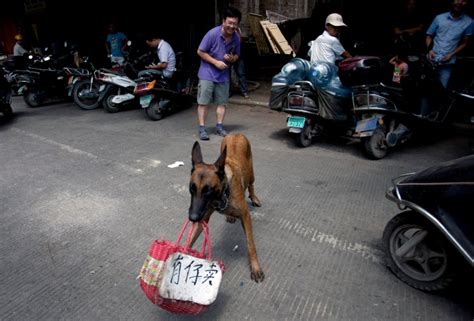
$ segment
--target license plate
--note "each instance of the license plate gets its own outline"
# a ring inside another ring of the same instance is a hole
[[[287,125],[288,127],[299,128],[303,128],[306,120],[305,117],[291,116],[289,118],[288,116]]]
[[[145,95],[140,97],[140,104],[142,108],[146,108],[149,107],[150,104],[153,97],[152,95]]]
[[[357,122],[355,132],[359,132],[372,131],[376,129],[377,128],[378,118],[374,117],[372,118],[364,119]]]

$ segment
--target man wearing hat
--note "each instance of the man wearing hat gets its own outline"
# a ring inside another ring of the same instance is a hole
[[[345,50],[338,38],[343,27],[348,27],[343,21],[341,14],[333,13],[328,15],[326,19],[325,26],[326,30],[315,40],[311,42],[310,55],[310,61],[312,62],[321,61],[335,64],[336,58],[340,56],[347,58],[351,57],[350,53]]]
[[[16,56],[22,56],[26,53],[28,52],[22,45],[23,37],[21,34],[17,34],[15,37],[16,42],[13,48],[13,55]]]

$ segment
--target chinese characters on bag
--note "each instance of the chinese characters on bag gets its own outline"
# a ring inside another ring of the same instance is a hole
[[[210,262],[210,264],[206,266],[200,262],[193,260],[185,260],[183,256],[179,254],[171,261],[172,271],[169,282],[176,285],[183,284],[189,285],[190,284],[194,285],[203,284],[207,282],[212,286],[212,282],[219,270],[214,262]]]

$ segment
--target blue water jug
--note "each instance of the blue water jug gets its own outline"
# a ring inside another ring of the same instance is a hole
[[[289,84],[292,84],[297,81],[306,79],[306,76],[309,70],[310,62],[301,58],[292,58],[288,63],[283,66],[281,70],[281,74],[287,78]]]
[[[336,66],[332,64],[325,62],[314,62],[311,63],[307,77],[310,82],[316,87],[323,87],[328,85],[333,79],[336,75]]]

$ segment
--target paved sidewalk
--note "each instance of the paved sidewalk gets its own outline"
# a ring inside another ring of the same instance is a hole
[[[255,106],[268,107],[269,99],[270,98],[271,80],[253,80],[248,80],[249,84],[249,98],[245,98],[238,93],[234,93],[229,99],[229,103],[234,104],[242,105]]]

